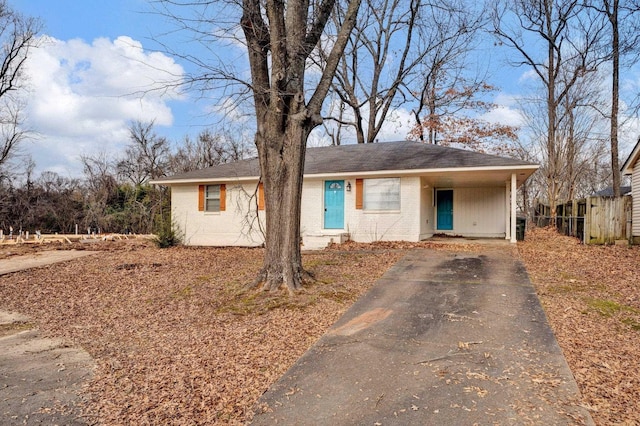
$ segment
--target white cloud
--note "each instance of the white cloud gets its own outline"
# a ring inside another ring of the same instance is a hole
[[[207,109],[210,113],[214,113],[226,118],[224,119],[235,124],[240,124],[247,123],[251,115],[243,111],[241,105],[238,105],[237,101],[229,97],[228,97],[221,100],[218,104],[214,105]]]
[[[493,99],[494,108],[480,115],[480,118],[488,123],[505,125],[517,127],[521,127],[525,125],[525,118],[519,106],[520,101],[518,96],[501,92],[496,95],[495,99]]]
[[[518,83],[523,84],[528,83],[534,81],[535,83],[539,77],[538,75],[533,68],[529,68],[528,70],[522,73],[518,79]]]
[[[487,122],[493,124],[498,124],[519,127],[524,126],[525,121],[521,111],[507,106],[500,105],[486,113],[482,114],[481,118]]]
[[[624,122],[621,126],[619,132],[619,150],[621,161],[624,162],[635,146],[639,139],[640,131],[640,119],[633,117],[621,117]]]
[[[127,141],[127,126],[131,120],[154,121],[158,125],[172,125],[174,116],[167,102],[181,98],[180,94],[172,88],[166,89],[169,82],[181,80],[183,73],[182,67],[164,54],[144,51],[142,43],[122,35],[113,41],[100,37],[90,44],[80,39],[62,41],[47,37],[43,39],[40,47],[32,51],[27,64],[30,91],[27,103],[26,116],[27,126],[38,134],[37,138],[25,147],[32,154],[39,170],[52,170],[65,174],[76,175],[81,173],[80,154],[92,155],[101,152],[111,155],[121,151],[122,147]]]
[[[415,121],[411,112],[402,108],[390,110],[379,133],[378,134],[376,139],[379,141],[397,141],[406,140],[408,135],[414,126]]]

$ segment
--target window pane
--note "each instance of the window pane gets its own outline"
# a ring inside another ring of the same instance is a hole
[[[219,200],[220,194],[220,185],[208,185],[207,187],[207,191],[206,198],[218,198]]]
[[[220,212],[220,185],[207,185],[206,189],[205,200],[205,211],[212,212]]]
[[[206,211],[213,212],[219,212],[220,210],[220,202],[219,198],[217,199],[207,199],[206,202]]]
[[[400,178],[386,178],[384,179],[366,179],[364,182],[364,210],[400,210]]]

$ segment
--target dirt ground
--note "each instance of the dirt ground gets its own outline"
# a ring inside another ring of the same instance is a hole
[[[304,255],[305,266],[320,280],[306,288],[305,292],[291,299],[287,294],[266,294],[244,289],[260,268],[262,249],[180,247],[160,250],[147,241],[133,240],[85,246],[85,250],[102,250],[97,255],[0,277],[0,309],[20,312],[32,318],[44,336],[59,337],[88,351],[98,366],[83,392],[85,420],[91,424],[240,424],[251,418],[254,402],[371,284],[412,247],[451,248],[445,243],[349,245]],[[517,248],[530,273],[556,335],[582,391],[585,406],[590,409],[597,424],[637,424],[640,420],[638,406],[639,324],[640,300],[634,284],[638,283],[639,247],[587,247],[544,230],[531,233]],[[482,251],[482,245],[455,244],[457,251]],[[11,256],[19,254],[20,248],[11,247]],[[0,258],[8,256],[0,247]]]

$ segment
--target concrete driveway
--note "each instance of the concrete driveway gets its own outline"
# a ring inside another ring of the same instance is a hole
[[[469,425],[480,424],[523,425],[594,424],[588,411],[580,406],[578,388],[551,330],[524,267],[511,254],[511,247],[487,247],[484,255],[427,250],[414,251],[389,270],[366,295],[356,302],[334,326],[276,383],[259,399],[253,424],[310,425],[322,424],[345,425]]]
[[[17,313],[0,310],[0,424],[9,426],[18,425],[83,425],[87,423],[81,416],[81,400],[79,393],[83,384],[92,376],[95,365],[89,354],[80,348],[70,347],[68,343],[61,339],[43,337],[29,318]],[[97,253],[92,251],[60,250],[58,251],[43,251],[21,256],[15,256],[0,260],[0,275],[70,260]]]
[[[89,354],[78,348],[71,347],[61,339],[41,337],[38,328],[32,328],[28,318],[19,314],[0,311],[0,425],[80,425],[87,424],[80,417],[81,413],[79,392],[83,383],[93,375],[94,363]]]

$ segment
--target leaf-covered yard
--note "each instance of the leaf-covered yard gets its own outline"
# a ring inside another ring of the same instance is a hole
[[[98,362],[95,377],[88,386],[86,412],[90,423],[114,425],[145,424],[185,425],[241,423],[247,419],[256,400],[378,277],[403,254],[382,249],[372,253],[342,253],[330,251],[304,255],[304,263],[320,280],[301,295],[291,299],[287,294],[273,295],[242,290],[243,286],[252,281],[261,265],[262,250],[234,248],[176,248],[161,250],[147,244],[113,243],[113,249],[75,261],[0,277],[0,309],[17,311],[32,317],[44,333],[64,337],[87,350]]]
[[[98,248],[103,252],[76,261],[0,277],[0,309],[17,311],[31,316],[45,334],[66,337],[75,345],[82,345],[97,361],[96,375],[86,388],[86,414],[90,423],[114,425],[127,424],[240,424],[250,418],[254,401],[385,271],[412,247],[452,248],[447,244],[410,243],[348,244],[332,250],[304,254],[304,265],[320,279],[295,298],[243,290],[260,268],[262,249],[180,247],[160,250],[144,242],[115,242]],[[640,420],[638,405],[639,392],[640,298],[636,286],[640,281],[640,247],[588,247],[548,230],[534,230],[517,248],[531,275],[556,335],[580,386],[586,406],[590,408],[597,424],[637,424]],[[482,252],[480,245],[456,244],[452,249]],[[0,257],[7,256],[6,248],[1,248]]]
[[[589,409],[597,425],[619,424],[636,425],[640,423],[640,246],[583,246],[575,239],[558,235],[555,231],[547,229],[536,229],[527,234],[525,241],[518,244],[519,253],[525,264],[559,343],[581,390],[584,406]]]

